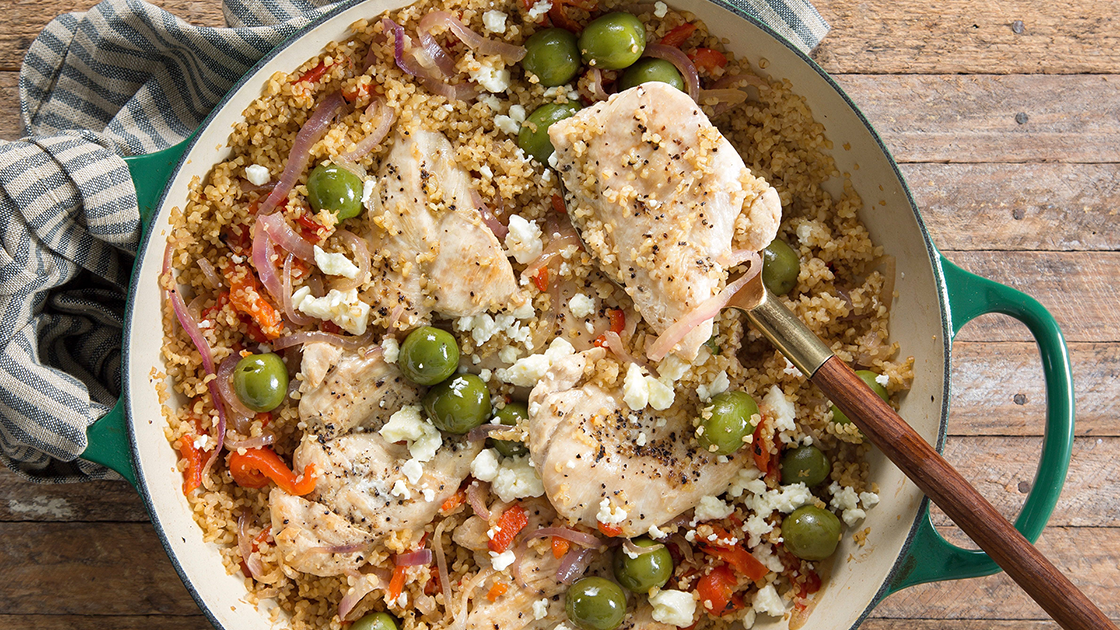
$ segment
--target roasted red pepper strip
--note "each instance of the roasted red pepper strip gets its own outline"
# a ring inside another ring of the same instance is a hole
[[[289,468],[271,448],[265,447],[246,449],[244,455],[237,451],[232,452],[229,458],[229,470],[235,482],[242,487],[255,488],[264,487],[270,480],[287,493],[296,496],[306,495],[315,489],[314,464],[308,464],[301,479]]]
[[[315,83],[327,72],[328,68],[323,61],[313,68],[307,71],[296,80],[296,83],[304,82]]]
[[[625,312],[621,309],[609,309],[608,314],[610,321],[610,331],[620,335],[623,331],[626,323]]]
[[[764,578],[768,572],[767,568],[743,547],[736,545],[728,547],[718,547],[710,545],[702,545],[701,549],[704,553],[722,560],[734,569],[737,573],[745,576],[754,581]]]
[[[544,292],[548,289],[549,278],[548,267],[542,266],[531,278],[534,284],[538,289],[539,291]]]
[[[230,286],[230,301],[235,310],[250,316],[263,334],[266,341],[278,338],[283,331],[283,325],[280,313],[262,296],[260,283],[256,276],[247,265],[234,265],[223,271]]]
[[[736,603],[734,590],[737,582],[730,568],[726,566],[719,566],[712,569],[710,573],[700,578],[697,585],[697,590],[701,604],[709,614],[719,616],[733,611],[742,606],[742,598]]]
[[[400,595],[403,590],[406,576],[405,572],[408,567],[402,566],[395,566],[389,585],[388,592],[389,600],[396,600]]]
[[[182,457],[187,460],[187,465],[183,472],[184,477],[183,490],[184,494],[188,495],[193,491],[201,486],[202,482],[202,472],[203,468],[201,451],[194,445],[194,437],[191,433],[183,436],[180,440],[181,445],[179,450]]]
[[[528,517],[526,512],[518,503],[508,509],[498,518],[496,530],[488,542],[489,550],[496,553],[503,553],[509,548],[517,534],[528,524]]]
[[[449,513],[464,503],[466,499],[466,494],[464,489],[460,488],[455,494],[445,500],[440,507],[440,512],[445,514]]]
[[[552,538],[552,552],[555,558],[558,559],[562,558],[568,551],[570,547],[570,542],[566,539],[554,536]]]
[[[729,61],[721,52],[708,48],[698,48],[688,55],[696,66],[710,72],[717,68],[725,67]]]
[[[509,588],[508,584],[501,581],[496,581],[487,594],[487,599],[492,602],[496,601],[496,600],[507,592]]]
[[[562,198],[559,194],[553,194],[551,198],[552,208],[557,212],[561,214],[567,214],[566,207]]]
[[[600,532],[609,537],[617,537],[621,535],[623,531],[622,528],[615,525],[602,523],[601,521],[597,523],[597,528]]]
[[[692,34],[696,28],[695,24],[689,23],[684,23],[674,28],[661,39],[659,43],[662,45],[677,47],[681,46]]]

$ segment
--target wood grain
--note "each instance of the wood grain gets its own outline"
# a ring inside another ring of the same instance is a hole
[[[930,75],[904,75],[887,78],[877,75],[843,75],[835,78],[865,114],[899,162],[1097,162],[1120,162],[1120,76],[1112,75]]]
[[[858,2],[820,2],[815,5],[834,29],[813,56],[831,73],[885,73],[900,74],[953,72],[968,73],[1114,73],[1120,71],[1120,3],[1085,0],[1066,2],[1038,2],[1034,0],[998,0],[991,2],[952,0],[933,4],[925,0],[865,0]],[[1022,22],[1021,29],[1015,29],[1015,21]]]
[[[0,504],[0,522],[128,522],[147,523],[150,519],[139,496],[133,488],[123,481],[101,481],[81,484],[63,485],[29,484],[13,473],[5,469],[0,472],[0,496],[5,497]]]
[[[108,628],[115,630],[213,630],[213,627],[205,617],[200,614],[185,616],[152,615],[148,616],[43,614],[44,615],[0,615],[0,626],[6,630],[100,630]]]

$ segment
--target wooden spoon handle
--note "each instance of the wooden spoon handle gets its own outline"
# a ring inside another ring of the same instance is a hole
[[[1028,541],[928,443],[841,360],[834,356],[823,363],[811,379],[837,407],[843,411],[886,456],[896,465],[1059,624],[1068,630],[1116,630],[1116,625]]]

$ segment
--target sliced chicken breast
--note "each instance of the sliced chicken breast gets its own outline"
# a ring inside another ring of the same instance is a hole
[[[746,460],[744,449],[719,464],[717,457],[697,446],[691,419],[697,414],[696,403],[683,400],[683,395],[665,411],[642,410],[635,412],[626,405],[622,389],[605,389],[594,383],[583,382],[584,367],[604,357],[606,349],[596,348],[557,360],[530,394],[529,450],[548,497],[558,513],[572,523],[582,523],[595,528],[605,515],[607,524],[619,527],[627,538],[646,533],[651,525],[660,526],[699,504],[701,497],[723,493]]]
[[[387,363],[384,359],[379,346],[373,346],[371,351],[344,352],[339,348],[326,343],[311,343],[304,346],[301,368],[303,376],[299,406],[300,419],[307,423],[309,432],[328,440],[349,432],[358,425],[375,432],[394,413],[403,406],[418,401],[420,397],[420,388],[403,377],[396,365]]]
[[[717,292],[727,280],[727,269],[735,260],[733,248],[760,250],[775,237],[782,213],[778,193],[763,180],[753,176],[736,151],[687,95],[664,83],[652,82],[633,87],[551,126],[548,133],[556,150],[557,165],[565,186],[570,218],[605,273],[627,291],[643,317],[659,334]],[[677,354],[690,361],[714,331],[711,319],[692,330],[678,345]]]
[[[447,317],[461,317],[489,311],[514,310],[528,299],[520,290],[511,266],[498,239],[484,223],[472,199],[469,174],[457,165],[452,144],[441,133],[414,129],[398,134],[379,174],[378,201],[368,214],[372,231],[371,246],[374,259],[375,298],[390,311],[404,309],[398,318],[406,329],[428,320],[431,311]]]
[[[324,505],[291,495],[278,488],[273,488],[269,495],[269,502],[274,540],[284,557],[284,564],[295,570],[319,576],[333,576],[355,570],[366,562],[365,550],[341,551],[356,546],[372,545],[374,540],[370,533],[354,525]]]

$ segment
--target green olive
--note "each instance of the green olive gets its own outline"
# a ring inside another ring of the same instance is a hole
[[[273,410],[286,399],[289,380],[287,368],[280,356],[273,353],[248,355],[237,363],[233,371],[232,380],[234,392],[244,405],[255,412],[265,412]]]
[[[819,449],[811,445],[806,445],[787,450],[783,454],[780,462],[781,484],[788,485],[802,483],[811,488],[828,479],[831,471],[831,465],[826,455]]]
[[[781,240],[775,239],[762,251],[763,259],[762,279],[765,285],[771,292],[781,295],[789,293],[796,285],[800,270],[800,263],[798,255],[788,244]]]
[[[541,86],[550,87],[566,84],[578,73],[580,66],[580,54],[576,35],[562,28],[549,28],[537,32],[525,42],[526,53],[522,61],[523,68],[539,78]]]
[[[614,577],[624,588],[636,593],[648,593],[652,587],[663,587],[672,575],[674,567],[671,554],[663,545],[660,549],[631,557],[623,546],[616,550],[613,563]],[[646,537],[638,537],[631,542],[640,547],[650,547],[660,544]]]
[[[400,346],[398,364],[403,375],[412,382],[423,385],[434,385],[446,379],[453,374],[458,366],[460,354],[456,339],[446,331],[429,326],[423,326],[411,332]]]
[[[308,177],[307,186],[309,203],[316,212],[324,209],[336,213],[338,220],[345,220],[356,216],[361,213],[363,190],[363,183],[357,175],[348,170],[333,164],[324,164],[315,168]]]
[[[673,64],[665,60],[644,57],[626,69],[620,81],[619,90],[622,91],[646,82],[655,81],[669,84],[681,91],[686,91],[685,83],[680,73]]]
[[[528,422],[528,411],[525,403],[517,402],[510,402],[494,413],[494,418],[498,419],[501,424],[507,426],[515,426],[520,422]],[[528,451],[523,442],[511,440],[491,440],[492,445],[502,456],[511,457],[525,455]]]
[[[751,396],[742,391],[732,391],[719,394],[712,398],[710,405],[711,409],[710,417],[702,419],[700,427],[704,430],[697,435],[701,447],[716,455],[731,455],[743,445],[743,438],[754,432],[755,428],[752,418],[758,411],[757,405]]]
[[[588,24],[581,33],[578,43],[584,63],[602,70],[617,70],[629,67],[641,57],[645,48],[645,28],[639,19],[630,13],[616,12],[601,16]]]
[[[464,434],[483,423],[491,415],[491,403],[489,390],[484,382],[475,374],[461,374],[452,377],[430,388],[422,400],[423,406],[431,422],[438,428],[449,433]]]
[[[799,558],[812,561],[826,559],[834,552],[839,541],[841,530],[839,519],[830,511],[811,505],[806,505],[797,509],[782,522],[781,533],[785,548]]]
[[[538,108],[532,112],[521,126],[518,137],[518,145],[523,151],[536,159],[542,164],[548,165],[548,160],[555,150],[548,133],[549,126],[572,116],[580,109],[576,103],[548,103]]]
[[[884,386],[878,383],[876,379],[879,375],[873,371],[865,370],[857,370],[856,374],[884,401],[888,400],[888,393]],[[833,414],[833,421],[840,424],[846,424],[850,423],[850,419],[837,406],[833,405],[831,407]]]
[[[584,577],[573,583],[566,594],[566,610],[569,620],[583,630],[612,630],[620,625],[626,613],[626,601],[624,592],[617,584],[601,577]]]
[[[392,616],[384,612],[373,612],[366,615],[351,625],[349,630],[398,630],[398,623]]]

